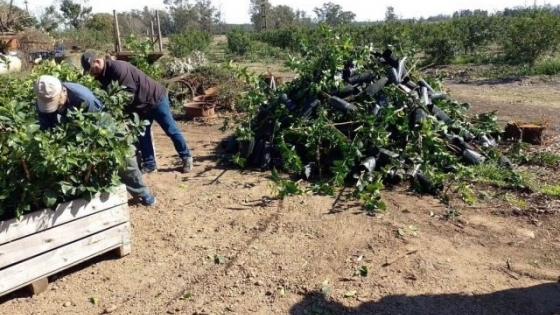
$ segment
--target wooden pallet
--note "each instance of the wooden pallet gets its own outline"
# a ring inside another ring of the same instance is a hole
[[[26,287],[34,294],[39,294],[47,289],[48,277],[104,253],[115,250],[120,257],[128,255],[131,251],[131,239],[127,191],[124,185],[117,188],[115,192],[99,194],[89,202],[83,199],[79,199],[61,204],[54,210],[47,209],[25,215],[19,220],[14,219],[0,222],[0,280],[0,297],[19,289]]]

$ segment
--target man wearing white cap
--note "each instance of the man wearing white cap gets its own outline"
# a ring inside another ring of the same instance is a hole
[[[64,123],[68,121],[67,113],[69,109],[80,109],[85,112],[99,112],[103,110],[103,105],[87,87],[76,83],[66,82],[62,83],[59,79],[53,76],[45,75],[41,75],[34,84],[34,90],[36,97],[36,109],[38,113],[40,127],[43,130],[55,127],[58,123]],[[142,174],[134,157],[131,156],[126,159],[126,168],[118,173],[121,179],[133,197],[140,199],[141,203],[146,206],[150,206],[155,205],[156,199],[144,183],[142,179]],[[133,146],[130,152],[135,152]]]

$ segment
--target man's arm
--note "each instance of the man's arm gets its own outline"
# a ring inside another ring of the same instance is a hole
[[[81,108],[82,111],[87,112],[98,112],[102,111],[104,106],[100,100],[95,96],[91,90],[84,86],[80,84],[68,82],[65,82],[64,85],[67,89],[69,98],[68,102],[71,107]]]
[[[87,97],[85,97],[83,101],[85,106],[84,111],[87,112],[98,112],[102,111],[103,107],[103,105],[99,99],[92,94]]]

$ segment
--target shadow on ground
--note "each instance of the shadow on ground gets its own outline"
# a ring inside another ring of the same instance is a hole
[[[329,301],[320,293],[316,292],[306,295],[303,301],[292,307],[290,311],[290,315],[339,315],[348,314],[371,315],[560,315],[560,283],[548,283],[526,288],[513,289],[478,295],[468,295],[454,294],[410,296],[400,295],[387,296],[376,302],[366,302],[355,308],[346,307],[337,302]]]

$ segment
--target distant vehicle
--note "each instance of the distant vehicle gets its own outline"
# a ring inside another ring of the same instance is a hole
[[[39,51],[29,52],[28,55],[28,60],[30,63],[37,64],[41,61],[44,60],[49,60],[54,58],[55,56],[55,52],[53,51],[49,51],[45,50],[43,51]]]
[[[28,61],[31,63],[37,64],[43,60],[47,60],[56,59],[60,60],[64,58],[65,54],[65,49],[64,45],[56,45],[52,51],[47,50],[30,52],[28,54]]]

